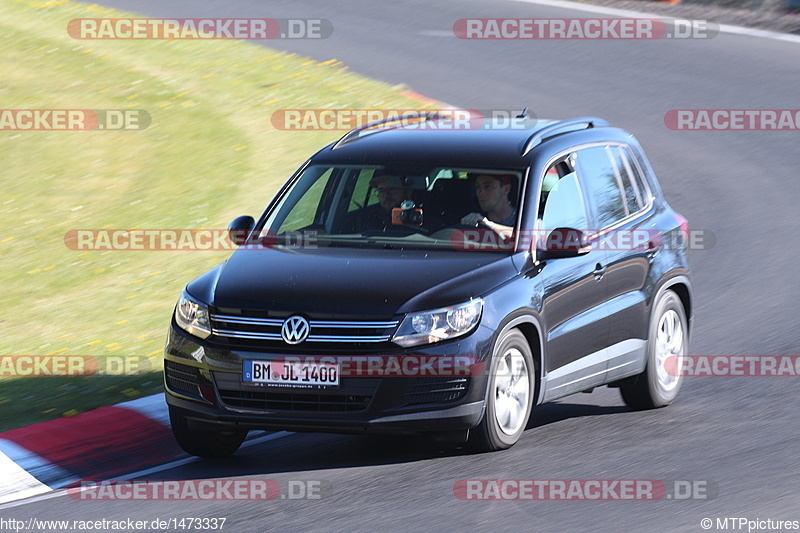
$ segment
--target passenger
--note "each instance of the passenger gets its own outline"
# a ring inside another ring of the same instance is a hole
[[[379,202],[364,208],[357,212],[355,222],[355,232],[371,230],[383,230],[392,227],[392,210],[400,206],[403,201],[411,198],[412,189],[400,187],[400,177],[396,175],[387,173],[380,173],[371,179],[369,185],[377,191]]]

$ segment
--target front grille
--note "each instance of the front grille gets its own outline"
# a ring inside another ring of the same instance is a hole
[[[420,404],[449,402],[457,400],[463,397],[467,389],[468,379],[464,377],[459,378],[441,377],[428,377],[424,378],[419,378],[413,383],[409,385],[406,393],[407,405],[416,405]]]
[[[310,342],[316,347],[323,348],[328,346],[344,348],[345,342],[348,348],[356,348],[360,346],[375,346],[389,341],[398,324],[397,320],[381,321],[309,320],[309,337],[297,346],[307,346]],[[284,318],[269,318],[245,315],[217,314],[213,312],[210,316],[213,337],[210,339],[232,347],[278,347],[292,349],[294,345],[290,345],[282,340],[281,334]]]
[[[201,379],[197,368],[167,360],[165,360],[165,373],[167,385],[171,390],[200,395],[199,386]]]
[[[220,389],[219,393],[223,403],[231,407],[237,407],[261,410],[302,411],[315,412],[348,412],[361,411],[367,408],[372,397],[364,395],[291,393],[237,390],[226,390]]]

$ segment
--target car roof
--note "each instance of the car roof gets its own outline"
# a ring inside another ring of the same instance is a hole
[[[333,164],[403,165],[414,164],[425,165],[429,164],[460,167],[525,168],[535,153],[535,148],[549,139],[571,133],[597,129],[612,130],[604,120],[593,117],[582,117],[563,121],[527,119],[516,120],[513,127],[508,127],[509,119],[481,119],[465,122],[456,123],[451,120],[436,118],[414,122],[409,120],[397,121],[385,120],[350,131],[338,141],[320,150],[312,159],[312,163]]]

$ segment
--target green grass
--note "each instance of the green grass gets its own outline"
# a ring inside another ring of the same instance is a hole
[[[153,117],[149,128],[138,131],[28,132],[0,131],[0,159],[3,163],[0,209],[0,355],[36,354],[149,357],[158,369],[171,311],[184,284],[227,258],[228,252],[186,252],[72,251],[63,243],[69,229],[132,228],[223,228],[238,214],[259,215],[280,184],[314,151],[343,133],[274,130],[269,119],[276,110],[306,108],[418,108],[421,104],[403,96],[403,87],[393,87],[352,74],[335,57],[322,62],[237,41],[81,41],[71,39],[65,30],[70,19],[132,16],[112,9],[68,1],[5,0],[0,6],[0,109],[142,109]],[[129,377],[40,378],[0,378],[0,431],[161,391],[159,371]]]

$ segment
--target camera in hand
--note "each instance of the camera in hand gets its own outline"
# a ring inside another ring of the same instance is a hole
[[[392,225],[403,225],[422,226],[423,222],[423,210],[420,208],[415,208],[415,203],[411,200],[407,200],[402,202],[400,207],[394,208],[392,210]]]

